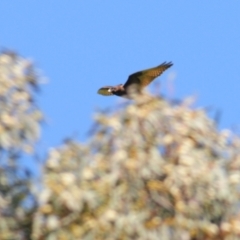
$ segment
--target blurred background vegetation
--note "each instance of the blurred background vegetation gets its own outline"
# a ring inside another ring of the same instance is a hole
[[[189,98],[174,104],[158,96],[152,97],[145,95],[138,96],[128,104],[107,112],[96,112],[89,139],[83,144],[69,138],[58,148],[50,148],[41,170],[41,179],[37,181],[32,170],[22,166],[21,161],[26,154],[30,155],[29,161],[36,161],[34,153],[41,131],[41,124],[44,115],[38,108],[34,97],[39,86],[40,77],[32,62],[12,52],[1,52],[0,57],[0,214],[0,239],[69,240],[75,239],[92,240],[130,240],[134,239],[151,240],[187,240],[240,239],[239,189],[240,177],[240,139],[228,130],[218,130],[215,121],[209,118],[204,108],[192,108],[193,99]]]

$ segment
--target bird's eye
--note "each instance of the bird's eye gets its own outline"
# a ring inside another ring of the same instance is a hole
[[[112,92],[112,89],[110,88],[109,87],[108,92]]]

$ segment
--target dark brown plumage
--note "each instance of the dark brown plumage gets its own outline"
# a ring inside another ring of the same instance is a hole
[[[132,86],[136,86],[136,90],[140,92],[143,88],[150,84],[154,79],[162,74],[166,69],[170,68],[173,64],[170,62],[167,63],[165,62],[160,65],[156,67],[148,69],[131,74],[125,84],[120,84],[116,86],[105,86],[101,88],[98,90],[98,94],[100,94],[106,96],[116,95],[118,96],[125,97],[129,98],[129,90]]]

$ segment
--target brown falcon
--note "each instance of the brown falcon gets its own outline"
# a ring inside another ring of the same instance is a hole
[[[140,92],[143,88],[150,84],[154,79],[162,74],[166,69],[170,68],[173,64],[170,62],[167,63],[165,62],[160,65],[156,67],[148,69],[131,74],[125,84],[120,84],[116,86],[105,86],[101,88],[98,90],[98,94],[100,94],[106,96],[116,95],[118,96],[125,97],[129,98],[129,89],[133,86],[135,86],[138,92],[139,91]]]

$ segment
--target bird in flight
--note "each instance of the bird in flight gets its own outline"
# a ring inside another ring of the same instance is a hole
[[[129,76],[125,84],[120,84],[116,86],[105,86],[100,88],[97,93],[106,96],[116,95],[117,96],[129,98],[129,89],[133,86],[135,86],[136,90],[139,92],[145,87],[151,83],[154,79],[162,74],[165,70],[169,68],[173,65],[172,62],[165,62],[160,65],[159,66],[134,73]]]

